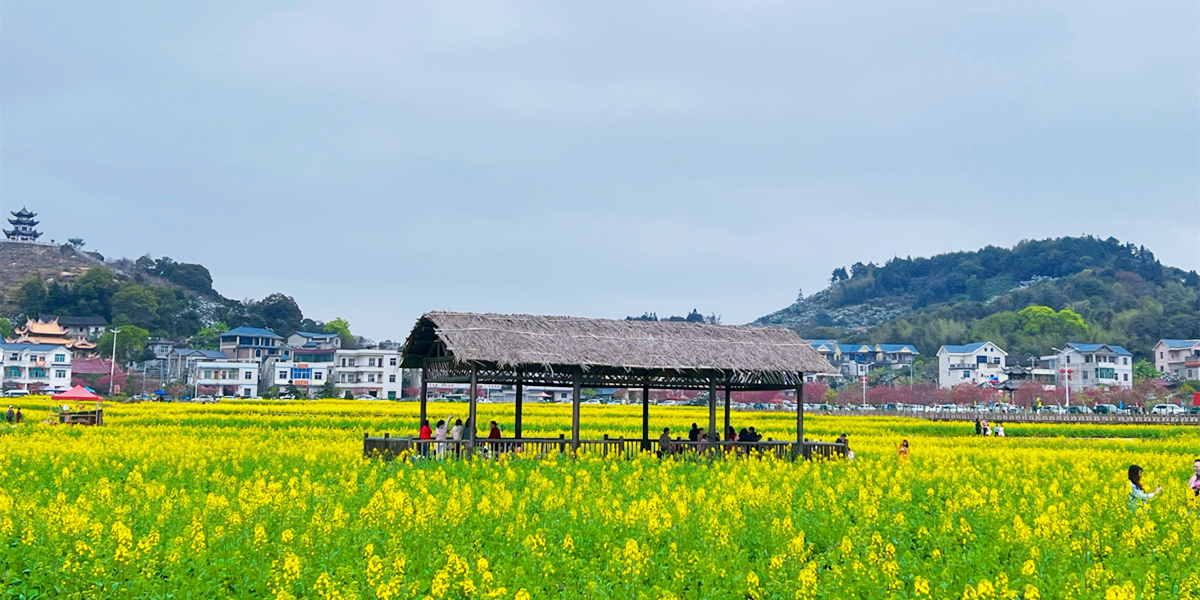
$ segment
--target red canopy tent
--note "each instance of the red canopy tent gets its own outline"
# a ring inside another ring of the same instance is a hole
[[[82,386],[78,385],[65,392],[51,396],[51,400],[89,401],[101,401],[102,397],[94,393],[89,391]]]

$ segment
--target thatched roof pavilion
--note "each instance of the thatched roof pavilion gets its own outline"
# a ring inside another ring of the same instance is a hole
[[[572,317],[441,312],[429,312],[419,319],[402,350],[402,367],[422,369],[422,420],[425,416],[426,383],[471,383],[471,418],[475,413],[475,385],[482,383],[517,385],[516,436],[520,437],[522,386],[529,383],[574,388],[573,443],[578,444],[579,391],[581,387],[639,387],[643,389],[643,435],[648,438],[648,389],[707,389],[710,393],[710,439],[716,439],[715,420],[716,388],[725,389],[727,426],[730,390],[797,390],[798,439],[802,441],[802,387],[805,374],[836,372],[831,365],[792,330],[679,322],[592,319]]]

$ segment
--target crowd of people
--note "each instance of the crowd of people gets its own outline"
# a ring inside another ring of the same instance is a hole
[[[429,450],[432,444],[437,458],[442,459],[451,451],[456,457],[461,453],[462,443],[457,443],[469,438],[471,423],[470,419],[464,420],[450,415],[445,419],[437,420],[436,427],[431,428],[428,420],[423,420],[418,433],[418,452],[423,456],[428,456]],[[476,435],[476,439],[497,440],[503,439],[502,433],[498,423],[494,420],[489,422],[489,431],[487,437]],[[494,451],[499,450],[500,446],[493,444],[489,447]],[[453,425],[448,424],[453,420]]]

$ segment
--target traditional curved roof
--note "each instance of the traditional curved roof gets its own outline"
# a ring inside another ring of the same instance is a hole
[[[781,328],[718,325],[686,322],[619,320],[513,314],[442,312],[428,312],[419,319],[403,347],[403,367],[419,368],[437,342],[444,344],[446,352],[458,362],[488,363],[508,367],[524,365],[558,365],[597,368],[690,371],[719,371],[790,374],[837,372],[831,365],[794,331]]]

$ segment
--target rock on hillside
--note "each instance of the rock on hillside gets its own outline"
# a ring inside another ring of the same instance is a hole
[[[758,319],[750,324],[758,326],[780,326],[798,330],[820,326],[834,326],[849,330],[860,328],[871,328],[904,315],[913,309],[913,298],[906,296],[871,299],[861,303],[836,307],[835,302],[838,297],[838,284],[835,283],[814,295],[800,300],[787,307]]]
[[[103,259],[99,254],[82,252],[69,245],[62,246],[2,241],[0,245],[0,291],[6,301],[11,301],[12,295],[20,285],[32,276],[39,275],[48,282],[73,282],[92,268],[98,266],[105,266]]]

